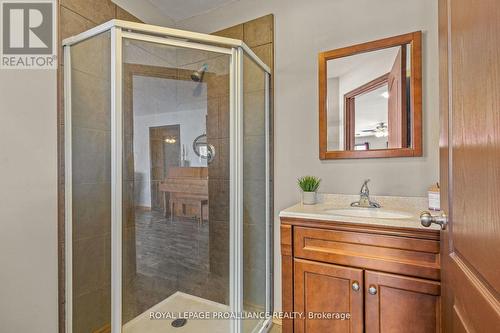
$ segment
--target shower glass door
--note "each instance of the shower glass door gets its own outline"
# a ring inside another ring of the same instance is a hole
[[[65,174],[65,330],[69,333],[109,332],[116,333],[204,332],[259,333],[268,331],[272,306],[271,194],[272,172],[269,97],[270,71],[245,44],[237,40],[116,20],[64,40]],[[202,314],[210,314],[209,318],[199,319]]]
[[[265,71],[246,54],[243,57],[243,151],[243,306],[243,310],[249,318],[243,322],[243,333],[250,333],[262,326],[267,318],[264,314],[271,311],[270,297],[271,289],[269,276],[271,271],[271,262],[270,257],[272,253],[270,246],[272,232],[270,226],[270,190],[271,186],[269,148],[269,125],[270,121],[269,112],[269,77]]]
[[[143,37],[134,39],[133,35],[124,33],[122,52],[123,167],[122,172],[122,333],[147,332],[174,332],[178,326],[192,332],[230,332],[231,320],[174,320],[151,320],[150,313],[209,312],[230,312],[230,230],[229,205],[230,177],[229,130],[231,50],[182,42],[178,45],[171,45],[171,41],[152,37],[145,41]]]
[[[110,32],[104,32],[91,39],[85,40],[73,46],[70,55],[67,48],[64,68],[66,78],[71,78],[71,85],[65,84],[65,173],[66,255],[66,278],[67,306],[74,311],[66,311],[67,331],[75,333],[84,333],[93,332],[109,327],[111,320],[111,201],[111,119],[110,90],[111,61]]]

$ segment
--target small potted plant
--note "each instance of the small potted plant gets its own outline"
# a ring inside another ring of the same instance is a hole
[[[302,191],[302,200],[303,204],[307,205],[311,205],[316,204],[317,198],[317,191],[321,183],[321,179],[317,177],[313,176],[304,176],[298,179],[298,184]]]

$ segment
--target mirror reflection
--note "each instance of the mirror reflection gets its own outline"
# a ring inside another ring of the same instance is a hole
[[[410,96],[411,74],[411,44],[406,44],[344,57],[327,60],[327,92],[327,151],[373,150],[411,147],[411,111]]]

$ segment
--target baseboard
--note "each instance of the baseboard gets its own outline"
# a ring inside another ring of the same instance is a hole
[[[98,329],[91,333],[111,333],[111,325],[109,324],[107,324],[102,327]]]

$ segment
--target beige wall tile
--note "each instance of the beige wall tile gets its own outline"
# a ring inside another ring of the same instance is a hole
[[[73,135],[73,184],[104,182],[109,182],[111,174],[111,137],[110,132],[84,128],[74,128]]]
[[[123,181],[122,185],[123,187],[123,215],[122,219],[124,228],[135,228],[135,202],[134,191],[135,181]]]
[[[76,240],[73,243],[73,292],[75,297],[103,288],[111,283],[106,278],[107,274],[106,271],[109,267],[106,268],[106,261],[105,257],[106,253],[106,243],[105,238],[110,236],[101,236]]]
[[[123,135],[123,168],[124,166],[123,175],[123,179],[129,181],[134,181],[135,177],[134,172],[134,160],[133,139],[133,135]]]
[[[142,21],[138,18],[131,14],[125,10],[118,6],[116,6],[116,18],[122,20],[130,21],[135,22],[142,23]]]
[[[78,297],[74,299],[73,306],[73,333],[86,333],[93,332],[101,328],[106,324],[110,322],[111,316],[111,301],[110,288],[106,288],[101,290],[96,290]]]
[[[273,15],[267,15],[260,18],[244,23],[244,36],[243,40],[248,46],[253,47],[273,42],[273,22],[274,18]]]
[[[256,246],[264,247],[265,237],[260,237],[265,235],[265,221],[266,215],[265,208],[266,202],[265,198],[266,190],[266,185],[265,180],[245,180],[243,185],[244,187],[243,191],[244,199],[244,225],[247,226],[251,225],[255,229],[249,229],[250,234],[248,235],[256,244]],[[247,248],[247,250],[253,251],[251,246]]]
[[[267,65],[272,69],[273,67],[273,44],[275,43],[267,43],[269,44],[259,45],[261,46],[252,47],[252,49],[257,56]]]
[[[236,39],[243,40],[243,24],[240,24],[235,26],[218,31],[213,33],[213,35]]]
[[[223,139],[219,139],[219,148],[218,152],[220,164],[219,162],[220,171],[220,174],[222,179],[229,180],[230,176],[230,147],[229,138],[221,138]]]
[[[219,138],[228,138],[229,136],[229,126],[230,118],[229,109],[230,107],[229,102],[229,97],[230,96],[226,95],[225,96],[221,96],[219,100]]]
[[[244,109],[243,113],[244,115],[244,136],[253,135],[265,135],[265,92],[264,90],[252,92],[246,93],[245,92],[243,101]]]
[[[244,139],[244,170],[243,174],[244,180],[265,180],[265,136],[245,136]]]
[[[243,87],[244,93],[247,93],[257,91],[263,91],[265,88],[265,71],[252,60],[249,56],[244,56],[243,64],[244,68]]]
[[[209,168],[209,179],[228,180],[229,178],[229,138],[224,138],[222,139],[214,139],[209,141],[210,144],[214,145],[216,153],[214,160],[210,163]],[[210,202],[210,206],[214,205],[214,209],[217,209],[221,203],[217,201]]]
[[[110,82],[98,77],[75,70],[72,73],[72,83],[73,87],[72,92],[72,121],[74,126],[111,131],[111,96]]]
[[[243,230],[243,239],[244,243],[243,247],[244,263],[244,269],[257,268],[263,268],[266,257],[266,247],[264,243],[266,238],[265,232],[265,228],[263,225],[253,224],[248,224],[244,221]],[[265,212],[264,208],[260,213],[260,217],[259,221],[265,224],[265,217],[263,216]],[[258,196],[262,197],[262,193]],[[257,293],[259,291],[254,291]]]
[[[211,76],[206,76],[206,81],[208,86],[207,93],[209,98],[228,95],[229,93],[229,75],[209,75]]]
[[[73,187],[73,233],[75,239],[80,239],[99,236],[111,232],[111,185],[106,183],[89,183],[85,184],[78,184]]]
[[[72,46],[71,50],[72,70],[76,69],[82,72],[110,81],[111,73],[111,48],[110,33],[106,32],[99,35]]]
[[[219,98],[209,98],[207,104],[207,119],[206,128],[208,141],[214,139],[218,137],[218,126],[219,114],[218,116],[219,110]]]
[[[130,227],[123,229],[123,245],[122,249],[123,255],[122,263],[123,267],[123,280],[125,284],[131,283],[136,276],[136,259],[136,241],[135,226]]]
[[[77,34],[92,28],[95,24],[89,20],[84,17],[65,7],[61,6],[60,9],[60,36],[61,40],[66,38]]]
[[[209,206],[210,204],[209,213],[209,221],[223,221],[229,219],[229,180],[223,180],[209,179]]]
[[[228,220],[210,220],[209,236],[211,241],[209,245],[210,257],[210,272],[220,276],[227,277],[229,276],[229,224]]]
[[[86,18],[96,24],[100,24],[115,18],[116,5],[109,0],[60,0],[61,6],[65,7]]]

